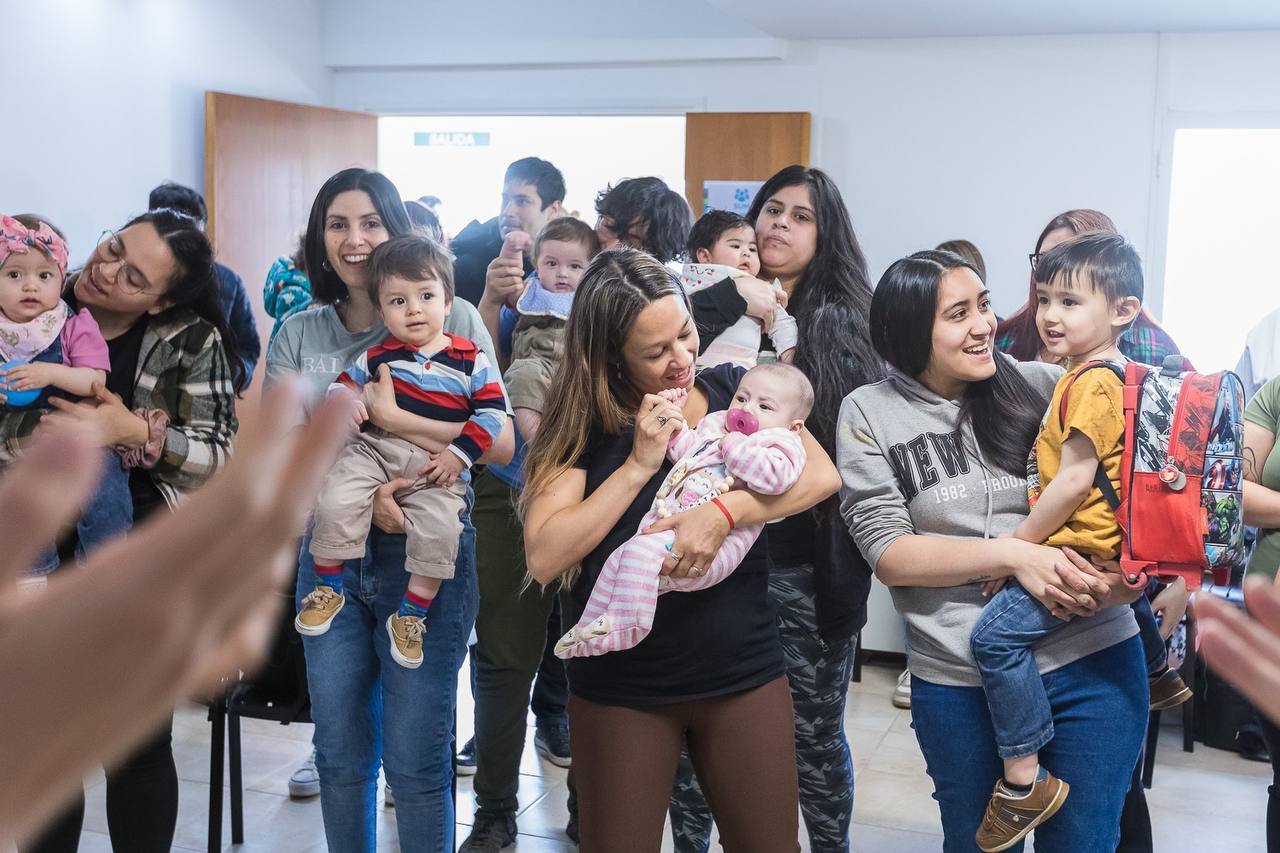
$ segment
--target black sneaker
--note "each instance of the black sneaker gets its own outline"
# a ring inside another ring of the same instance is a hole
[[[539,755],[558,767],[567,768],[571,766],[569,731],[567,725],[560,724],[538,725],[535,737],[535,748]]]
[[[514,815],[492,816],[477,813],[471,834],[463,841],[458,853],[495,853],[516,844],[517,824]]]
[[[462,747],[459,751],[456,757],[456,771],[458,776],[475,776],[477,763],[476,760],[474,738],[470,738]]]

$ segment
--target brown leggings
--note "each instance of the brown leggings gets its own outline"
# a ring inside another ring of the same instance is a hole
[[[731,695],[690,702],[640,708],[600,705],[571,695],[568,708],[575,779],[579,798],[581,853],[657,853],[661,848],[663,828],[682,745],[686,737],[692,762],[728,853],[782,853],[798,850],[798,786],[792,701],[786,677],[781,677],[758,688]]]

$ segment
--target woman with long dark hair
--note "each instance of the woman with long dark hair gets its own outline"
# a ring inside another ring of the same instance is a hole
[[[1034,252],[1029,255],[1031,270],[1028,302],[1014,314],[999,324],[996,337],[996,348],[1020,361],[1046,360],[1036,321],[1035,267],[1040,257],[1056,246],[1080,234],[1093,231],[1119,233],[1113,221],[1104,212],[1088,209],[1073,209],[1054,217],[1044,228],[1037,239]],[[1160,367],[1167,356],[1180,354],[1177,345],[1159,323],[1144,309],[1120,338],[1117,346],[1127,359]]]
[[[799,335],[794,364],[804,372],[815,388],[815,404],[806,425],[829,455],[835,452],[836,419],[842,399],[853,389],[883,377],[883,366],[871,347],[868,323],[871,289],[864,256],[838,188],[824,171],[796,165],[787,167],[770,178],[758,192],[746,217],[755,225],[762,279],[727,280],[693,295],[692,302],[701,340],[710,341],[744,315],[771,319],[779,298],[769,282],[779,279],[788,309],[797,320]],[[824,853],[848,852],[854,785],[852,759],[844,728],[844,707],[853,666],[854,636],[865,623],[871,572],[854,547],[832,501],[770,527],[769,552],[773,567],[769,583],[789,664],[789,679],[795,706],[801,807],[812,850]],[[684,765],[673,796],[672,816],[677,852],[705,851],[711,825],[688,765]]]
[[[838,461],[843,481],[841,508],[845,523],[907,622],[913,723],[941,811],[945,853],[977,851],[976,837],[993,785],[1002,773],[986,699],[970,647],[969,636],[985,605],[984,583],[1011,576],[1051,611],[1070,621],[1037,647],[1036,657],[1053,714],[1056,736],[1039,755],[1045,767],[1072,787],[1058,815],[1036,829],[1036,851],[1114,853],[1119,836],[1121,811],[1145,733],[1148,697],[1143,649],[1128,605],[1140,593],[1127,589],[1118,571],[1102,573],[1073,552],[1008,537],[1027,513],[1026,460],[1061,369],[1036,362],[1017,362],[993,350],[995,323],[988,292],[972,266],[950,252],[922,251],[892,264],[878,283],[870,310],[874,349],[893,369],[888,379],[856,389],[840,410]]]
[[[673,776],[685,737],[729,850],[769,853],[797,849],[797,786],[791,694],[784,679],[784,658],[768,596],[767,530],[727,580],[703,590],[659,598],[650,635],[636,648],[569,661],[571,741],[583,853],[648,853],[660,847]],[[647,254],[624,249],[600,253],[582,278],[565,331],[566,352],[546,396],[559,404],[548,408],[528,452],[523,500],[526,561],[531,578],[545,586],[562,582],[581,611],[608,556],[633,535],[673,465],[664,455],[669,438],[684,423],[693,428],[706,413],[726,410],[745,369],[726,364],[696,373],[697,333],[676,275]],[[711,503],[661,520],[654,529],[674,529],[675,543],[662,571],[675,579],[694,575],[715,556],[732,526],[762,523],[801,512],[834,493],[836,482],[828,457],[807,431],[802,434],[809,460],[796,486],[775,498],[734,489],[722,497],[725,513]],[[670,388],[688,389],[688,399],[679,407],[657,395]]]
[[[454,578],[443,585],[431,608],[423,641],[424,666],[409,670],[392,662],[383,624],[398,609],[406,588],[404,520],[392,493],[411,485],[419,472],[406,472],[407,479],[394,480],[378,491],[365,556],[344,564],[345,604],[324,636],[304,637],[325,834],[331,850],[371,853],[376,847],[376,801],[378,770],[382,767],[395,796],[399,842],[402,850],[435,853],[453,850],[452,733],[457,677],[476,612],[477,596],[470,488]],[[304,243],[306,264],[318,308],[289,316],[272,342],[267,355],[266,384],[304,376],[314,402],[355,358],[388,335],[369,291],[369,255],[377,245],[413,229],[396,187],[380,173],[354,167],[335,174],[321,187],[313,204]],[[415,442],[432,442],[397,405],[389,379],[369,383],[364,399],[371,424]],[[477,343],[496,364],[493,346],[473,305],[455,298],[444,330]],[[307,535],[299,552],[298,603],[317,583]],[[502,463],[510,460],[512,441],[510,428],[480,461]]]
[[[228,458],[236,428],[235,397],[247,381],[242,361],[226,328],[212,263],[212,247],[193,218],[162,208],[134,218],[117,231],[108,231],[79,272],[69,278],[62,298],[75,309],[87,308],[107,341],[111,370],[99,397],[78,402],[57,401],[55,417],[95,424],[105,447],[119,450],[128,470],[134,524],[142,522],[153,512],[174,506],[184,494],[202,485]],[[178,810],[178,780],[172,754],[172,718],[125,761],[107,770],[107,817],[113,848],[144,853],[168,851],[172,845]],[[42,853],[77,850],[85,807],[81,797],[43,836],[22,849]],[[37,410],[12,410],[0,419],[0,452],[7,460],[48,413]]]

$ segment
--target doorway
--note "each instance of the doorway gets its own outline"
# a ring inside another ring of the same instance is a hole
[[[499,214],[503,174],[511,161],[534,155],[554,163],[564,175],[566,186],[565,210],[594,225],[596,193],[624,178],[655,175],[678,191],[684,186],[685,116],[552,116],[382,116],[378,123],[378,168],[394,182],[406,200],[432,194],[441,200],[440,218],[447,234],[457,234],[472,220],[483,222]]]

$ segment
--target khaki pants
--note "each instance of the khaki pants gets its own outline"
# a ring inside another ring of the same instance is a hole
[[[414,479],[428,460],[427,452],[409,442],[377,429],[360,434],[348,445],[326,477],[316,508],[310,554],[321,561],[342,561],[363,557],[371,522],[373,497],[378,488],[399,477]],[[452,579],[463,526],[459,516],[465,505],[467,483],[461,479],[448,489],[420,482],[396,495],[397,503],[404,513],[407,542],[405,569],[412,574],[441,579]]]

